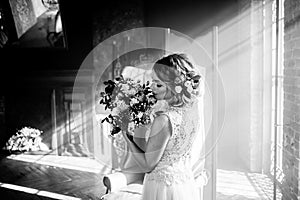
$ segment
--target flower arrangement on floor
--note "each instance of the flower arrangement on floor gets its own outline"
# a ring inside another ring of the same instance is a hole
[[[109,80],[104,82],[105,88],[105,92],[100,92],[100,104],[105,105],[105,110],[110,110],[111,112],[108,116],[101,121],[102,123],[106,121],[112,125],[111,137],[118,133],[122,130],[127,130],[127,133],[132,133],[134,129],[140,126],[149,124],[153,119],[152,110],[153,106],[157,101],[150,87],[150,83],[148,80],[145,84],[141,84],[140,81],[134,81],[131,79],[125,79],[122,75],[114,80]]]
[[[34,128],[28,127],[24,127],[12,136],[11,137],[6,144],[6,149],[10,151],[11,152],[16,152],[35,151],[40,150],[42,143],[42,139],[40,136],[42,133],[43,132],[39,130]]]

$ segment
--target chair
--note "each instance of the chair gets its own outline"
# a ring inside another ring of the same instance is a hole
[[[64,34],[62,29],[61,14],[59,10],[58,10],[55,16],[54,25],[54,30],[50,31],[48,26],[47,32],[47,36],[46,38],[51,47],[60,46],[64,45],[63,42],[64,42],[63,40]]]
[[[106,194],[101,197],[101,200],[130,200],[128,199],[136,200],[140,199],[142,194],[143,182],[144,174],[133,174],[120,172],[116,172],[111,174],[104,176],[103,181],[104,185],[107,189]]]

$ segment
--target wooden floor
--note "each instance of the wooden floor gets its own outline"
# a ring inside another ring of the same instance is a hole
[[[88,172],[81,170],[77,170],[54,166],[10,159],[5,156],[1,155],[0,168],[0,200],[9,199],[17,199],[15,200],[24,199],[99,199],[106,192],[102,181],[103,175],[103,171],[99,170],[99,173],[92,172]]]
[[[85,199],[99,199],[106,192],[102,181],[104,174],[109,173],[109,169],[101,165],[96,161],[92,159],[84,157],[72,157],[49,155],[45,156],[37,155],[27,155],[7,156],[0,155],[0,200],[32,200],[68,199],[72,200]],[[265,175],[253,173],[248,173],[240,171],[218,169],[217,178],[217,200],[233,200],[247,199],[252,200],[273,199],[272,181]],[[282,193],[278,192],[277,199],[280,199]]]

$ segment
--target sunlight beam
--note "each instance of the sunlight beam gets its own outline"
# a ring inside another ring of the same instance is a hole
[[[17,191],[23,192],[40,196],[47,197],[55,199],[64,200],[80,200],[81,198],[74,197],[60,194],[52,192],[46,191],[42,191],[35,189],[27,187],[15,185],[14,184],[2,183],[0,181],[0,187],[9,189]]]
[[[103,174],[110,172],[110,168],[106,166],[93,159],[88,158],[84,157],[78,157],[60,156],[46,155],[48,156],[41,155],[43,156],[33,155],[24,155],[20,154],[22,155],[13,155],[6,157],[9,159],[15,160],[32,163],[50,166],[69,169],[82,171],[87,172],[95,173],[97,174],[101,172]]]

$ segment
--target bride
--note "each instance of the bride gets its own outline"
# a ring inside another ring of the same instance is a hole
[[[152,71],[152,83],[151,87],[155,95],[158,100],[165,100],[167,103],[167,109],[163,112],[159,112],[154,119],[150,130],[150,134],[145,145],[144,151],[126,134],[124,137],[134,158],[140,167],[146,174],[144,180],[142,198],[144,200],[184,200],[182,199],[196,200],[200,199],[199,192],[196,186],[191,164],[191,156],[192,146],[199,128],[199,113],[197,108],[198,100],[200,93],[200,86],[201,76],[186,55],[182,54],[172,54],[158,60],[154,65]]]

